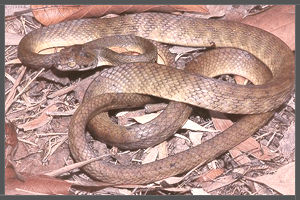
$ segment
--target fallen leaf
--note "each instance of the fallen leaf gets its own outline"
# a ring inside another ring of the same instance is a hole
[[[265,30],[275,35],[285,42],[292,50],[295,50],[295,5],[275,5],[269,9],[256,15],[248,16],[242,20],[242,24],[243,23],[257,27]]]
[[[218,132],[215,130],[207,129],[200,125],[190,120],[186,120],[188,121],[183,125],[182,129],[186,129],[196,131],[215,132]],[[132,117],[133,119],[142,124],[146,123],[150,121],[156,117],[161,113],[159,112],[155,113],[153,113],[144,115],[142,116]]]
[[[190,191],[190,189],[188,188],[183,188],[175,187],[172,187],[168,188],[162,188],[160,189],[165,191],[172,192],[177,192],[182,193]]]
[[[22,179],[19,173],[16,171],[15,166],[9,159],[5,159],[5,179],[10,179],[8,178],[12,179],[10,178],[20,179],[20,180]]]
[[[19,129],[24,129],[24,131],[31,130],[41,127],[48,123],[51,119],[51,116],[48,116],[46,113],[49,111],[54,111],[58,109],[59,108],[55,105],[50,105],[52,106],[47,107],[43,112],[38,118],[31,121],[27,123],[19,125],[18,126]]]
[[[167,146],[167,142],[165,141],[161,143],[158,145],[158,159],[162,159],[167,157],[168,155]]]
[[[190,120],[187,120],[187,121],[182,128],[183,129],[191,130],[196,131],[212,132],[219,132],[216,130],[208,129]]]
[[[208,13],[206,6],[196,5],[32,5],[31,7],[33,14],[38,21],[45,25],[55,24],[62,21],[70,20],[79,19],[87,17],[99,17],[103,15],[112,14],[134,13],[143,12],[188,12],[203,12]]]
[[[209,11],[209,15],[207,15],[207,19],[211,18],[212,17],[221,17],[225,15],[227,10],[231,7],[233,6],[229,5],[208,5],[207,7]]]
[[[16,45],[18,45],[20,41],[23,37],[22,35],[13,33],[5,33],[5,46]]]
[[[170,185],[179,183],[180,182],[181,182],[184,177],[185,176],[181,177],[169,177],[165,179],[158,181],[155,182],[156,184],[160,184],[164,181],[168,184]]]
[[[251,161],[249,157],[241,151],[236,149],[237,148],[232,148],[234,149],[229,150],[230,154],[234,160],[238,165],[244,165],[248,163],[251,163]]]
[[[209,110],[209,113],[212,119],[215,129],[219,131],[223,131],[230,127],[230,126],[234,124],[233,123],[230,119],[227,118],[225,114],[215,111]]]
[[[120,194],[123,195],[132,195],[132,192],[130,190],[124,189],[119,189]]]
[[[162,112],[160,111],[156,113],[153,113],[140,116],[132,116],[131,118],[138,122],[139,123],[144,124],[150,121],[156,117]]]
[[[158,155],[158,145],[157,145],[154,147],[149,149],[148,153],[143,160],[142,163],[143,164],[149,163],[155,161]]]
[[[21,176],[16,172],[15,167],[15,166],[12,162],[15,153],[18,147],[18,140],[17,136],[16,129],[15,125],[11,122],[7,122],[6,124],[5,122],[5,179],[10,178],[17,178]]]
[[[295,123],[293,122],[288,128],[288,129],[283,131],[283,133],[284,137],[279,141],[279,149],[281,153],[282,153],[285,158],[289,158],[292,153],[295,149]]]
[[[215,181],[211,184],[209,186],[203,187],[204,190],[208,192],[212,191],[225,186],[230,184],[236,181],[237,179],[234,178],[230,175],[226,176],[225,176],[215,179]]]
[[[266,161],[269,161],[275,158],[276,157],[278,157],[278,154],[274,153],[275,152],[270,151],[270,149],[264,145],[258,142],[253,138],[251,137],[249,138],[235,147],[234,150],[239,150],[246,153],[251,155],[257,158],[258,159]]]
[[[195,195],[210,195],[210,194],[206,192],[201,188],[192,188],[191,191],[192,194]]]
[[[18,144],[18,140],[16,131],[16,127],[15,127],[14,123],[10,122],[6,122],[8,123],[5,123],[5,157],[10,156],[14,156],[12,155],[16,149]]]
[[[272,188],[280,193],[284,195],[295,195],[295,162],[292,162],[278,169],[275,173],[270,175],[266,175],[254,178],[245,176],[247,179],[261,183],[262,183]]]
[[[49,195],[56,195],[61,194],[65,195],[69,194],[69,190],[72,184],[65,181],[44,175],[40,175],[24,174],[23,172],[22,176],[24,177],[24,181],[21,181],[17,179],[6,179],[5,182],[5,194],[8,195],[15,195],[19,194],[26,195],[40,194]]]
[[[148,118],[146,117],[143,118],[143,117],[145,114],[145,110],[143,109],[138,109],[140,110],[130,111],[123,111],[117,114],[116,116],[118,119],[118,124],[122,126],[127,126],[132,124],[132,119],[135,117],[142,117],[142,119],[147,120],[144,118]]]
[[[202,136],[203,138],[203,133],[201,132],[194,132],[190,131],[189,134],[189,138],[193,145],[194,146],[201,144]]]
[[[218,169],[213,169],[204,174],[197,179],[198,182],[209,182],[215,179],[221,175],[224,171],[224,169],[222,168]]]

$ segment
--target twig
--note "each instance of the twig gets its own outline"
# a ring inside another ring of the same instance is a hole
[[[11,92],[9,93],[7,98],[5,102],[5,113],[6,113],[11,105],[14,101],[13,96],[15,95],[16,91],[16,89],[21,80],[25,73],[26,69],[27,68],[22,66],[22,70],[21,73],[15,82],[12,88],[11,87]]]
[[[55,177],[67,172],[76,168],[79,168],[85,165],[100,159],[104,157],[110,156],[111,155],[106,154],[95,158],[94,158],[84,161],[72,164],[67,166],[51,172],[46,173],[45,175],[51,176]]]
[[[13,102],[24,92],[27,88],[40,74],[41,73],[46,69],[44,68],[43,68],[36,74],[38,75],[34,76],[34,78],[30,80],[27,84],[22,90],[23,91],[19,92],[19,94],[14,98]]]

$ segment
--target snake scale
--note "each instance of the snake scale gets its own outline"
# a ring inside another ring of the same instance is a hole
[[[184,172],[211,160],[249,137],[272,117],[275,109],[283,103],[294,89],[295,85],[295,60],[293,52],[285,43],[275,36],[263,30],[236,22],[217,20],[198,19],[182,16],[158,13],[143,13],[122,16],[117,18],[97,19],[84,19],[65,22],[36,30],[30,33],[20,42],[18,56],[23,63],[34,68],[43,67],[48,68],[56,64],[54,55],[41,55],[37,54],[40,50],[55,46],[65,46],[85,43],[105,36],[116,35],[134,35],[164,43],[186,46],[200,47],[210,47],[212,42],[217,47],[232,47],[247,51],[263,62],[271,71],[273,78],[265,84],[255,86],[251,85],[244,86],[224,83],[217,80],[197,75],[180,70],[152,63],[134,63],[103,70],[100,75],[94,82],[105,79],[111,80],[119,93],[103,94],[88,100],[79,107],[72,118],[69,131],[69,143],[71,152],[76,161],[83,161],[96,156],[88,145],[85,135],[85,127],[90,119],[98,113],[104,111],[132,106],[133,99],[136,105],[144,101],[142,96],[136,94],[146,94],[186,103],[192,105],[228,113],[248,114],[231,127],[215,137],[193,148],[157,161],[143,165],[124,166],[116,165],[102,161],[97,161],[87,165],[83,169],[93,177],[103,181],[119,184],[141,184],[148,183],[179,174]]]

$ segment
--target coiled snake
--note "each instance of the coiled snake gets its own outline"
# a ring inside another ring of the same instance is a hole
[[[264,84],[256,86],[243,86],[224,83],[217,80],[197,75],[180,70],[156,64],[134,63],[121,67],[116,67],[104,70],[94,82],[104,79],[112,82],[117,91],[122,92],[101,95],[90,99],[78,108],[71,121],[69,133],[69,143],[71,152],[76,161],[82,161],[96,156],[88,145],[85,136],[85,127],[89,120],[99,112],[111,109],[132,106],[132,101],[143,101],[140,96],[134,93],[151,95],[223,112],[230,113],[248,114],[231,127],[212,139],[207,141],[200,145],[175,155],[144,165],[122,166],[110,164],[103,161],[97,161],[83,167],[90,175],[102,181],[120,184],[139,184],[152,182],[184,172],[209,161],[247,138],[268,121],[273,114],[273,110],[283,103],[294,89],[295,81],[295,59],[293,53],[285,43],[275,36],[263,30],[236,22],[198,19],[161,13],[141,13],[114,18],[100,19],[85,19],[65,22],[36,30],[30,33],[20,42],[18,56],[23,63],[34,68],[43,67],[51,67],[57,63],[54,55],[40,55],[36,53],[43,49],[55,46],[66,46],[74,44],[81,44],[104,36],[115,35],[134,35],[164,43],[186,46],[211,46],[212,41],[218,47],[230,47],[242,49],[250,53],[263,62],[269,69],[273,76],[272,80]]]

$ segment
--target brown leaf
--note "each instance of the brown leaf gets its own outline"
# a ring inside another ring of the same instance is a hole
[[[29,122],[18,126],[18,128],[23,129],[26,131],[28,130],[32,130],[43,126],[51,119],[51,116],[49,116],[45,113],[48,111],[50,111],[48,112],[56,110],[59,108],[55,105],[52,105],[50,106],[44,110],[44,111],[38,118],[33,120]]]
[[[250,158],[241,151],[236,149],[237,148],[234,148],[229,151],[230,153],[230,154],[234,160],[234,161],[240,165],[244,165],[251,162]],[[247,141],[246,139],[245,143]]]
[[[234,78],[237,84],[246,85],[248,80],[248,79],[245,78],[241,76],[235,75],[234,74]]]
[[[155,11],[164,12],[180,12],[184,11],[189,12],[203,12],[207,13],[208,11],[205,6],[197,5],[32,5],[31,8],[34,15],[36,19],[45,25],[55,24],[62,21],[68,20],[79,19],[89,17],[99,17],[103,15],[109,14],[113,14],[130,13]]]
[[[236,181],[237,179],[234,178],[230,175],[226,176],[223,176],[219,178],[218,178],[211,184],[209,186],[203,187],[204,190],[208,192],[212,191],[219,188],[223,187],[232,183]]]
[[[5,179],[12,178],[18,178],[18,175],[15,169],[15,167],[9,159],[5,159]]]
[[[18,179],[6,179],[5,182],[5,194],[10,195],[15,195],[19,194],[26,195],[41,194],[56,195],[61,194],[65,195],[69,194],[69,190],[72,184],[65,181],[44,175],[43,175],[22,174],[23,178],[24,176],[24,181],[22,181]]]
[[[209,112],[216,130],[223,131],[228,128],[232,125],[233,125],[233,122],[225,116],[225,114],[215,111],[211,111],[211,109]]]
[[[248,154],[250,154],[258,159],[262,160],[269,161],[273,159],[279,155],[276,154],[269,150],[269,148],[264,145],[261,144],[254,139],[255,138],[250,137],[245,141],[241,143],[234,148],[235,150],[239,150]]]
[[[247,16],[242,22],[246,24],[254,26],[265,30],[272,33],[278,37],[282,40],[293,50],[295,50],[295,5],[276,5],[269,9],[256,15],[251,16]]]
[[[149,149],[148,153],[143,160],[142,163],[143,164],[149,163],[155,161],[158,155],[158,145],[157,145],[154,147]]]
[[[137,117],[143,118],[141,117],[145,116],[145,111],[144,109],[140,109],[138,110],[125,112],[121,112],[117,114],[118,120],[118,124],[122,126],[123,126],[127,125],[132,124],[132,118]]]
[[[15,150],[16,149],[18,144],[18,140],[17,136],[16,129],[15,125],[11,122],[7,122],[6,124],[5,122],[5,157],[10,156],[8,155],[12,156],[14,155],[11,155]]]
[[[247,178],[247,179],[262,183],[274,189],[284,195],[295,195],[295,162],[292,162],[278,169],[276,173],[269,175],[262,176],[254,178],[250,177],[244,177]]]
[[[5,179],[10,178],[17,178],[22,179],[22,178],[19,173],[15,170],[15,166],[12,160],[13,160],[15,153],[18,147],[18,140],[17,136],[16,129],[15,125],[11,122],[7,122],[6,124],[5,122]]]
[[[224,172],[224,169],[220,168],[221,169],[213,169],[204,174],[197,179],[197,181],[202,182],[209,182],[213,180],[219,176]]]
[[[163,142],[158,145],[158,159],[162,159],[167,157],[168,156],[167,145],[167,141],[165,141]]]

